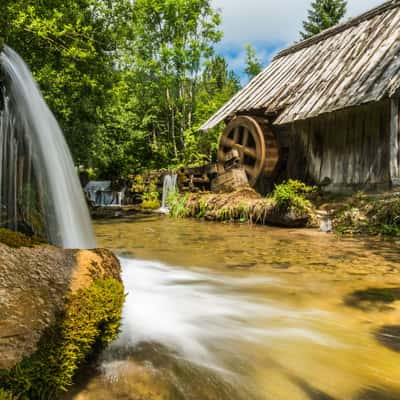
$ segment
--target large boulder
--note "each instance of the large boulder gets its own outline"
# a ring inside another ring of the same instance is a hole
[[[20,243],[22,247],[0,244],[0,396],[6,392],[20,399],[54,399],[71,385],[75,374],[80,365],[96,352],[108,344],[118,334],[124,295],[124,291],[120,276],[120,266],[116,257],[108,250],[64,250],[48,245],[37,245],[28,241]]]

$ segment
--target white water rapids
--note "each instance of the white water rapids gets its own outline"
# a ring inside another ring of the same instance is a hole
[[[251,277],[245,278],[223,277],[208,270],[196,269],[190,270],[164,264],[157,261],[146,261],[122,257],[123,279],[127,293],[126,302],[124,307],[122,331],[119,337],[104,354],[101,368],[105,377],[115,382],[129,375],[128,371],[131,365],[128,354],[134,353],[143,346],[154,349],[162,348],[154,351],[167,352],[180,363],[184,363],[196,375],[200,373],[195,371],[207,371],[222,382],[238,390],[235,383],[239,378],[237,365],[251,366],[251,355],[234,350],[242,346],[267,347],[273,348],[274,344],[283,340],[289,342],[305,343],[318,346],[341,347],[336,340],[309,327],[307,321],[324,319],[327,314],[318,310],[297,310],[288,308],[272,300],[259,301],[250,291],[256,288],[280,287],[283,283],[279,279],[268,277]]]

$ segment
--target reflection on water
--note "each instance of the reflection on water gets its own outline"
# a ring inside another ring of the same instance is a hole
[[[98,223],[96,229],[100,244],[120,253],[127,296],[121,335],[100,358],[97,370],[84,378],[70,398],[76,400],[128,399],[217,400],[281,400],[326,399],[363,400],[400,399],[400,293],[398,242],[354,239],[341,240],[332,235],[324,235],[314,232],[183,221],[157,217],[132,218]]]

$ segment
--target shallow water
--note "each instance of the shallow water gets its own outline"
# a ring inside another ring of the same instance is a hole
[[[365,400],[400,399],[400,283],[399,242],[373,239],[343,239],[312,231],[277,229],[257,226],[216,224],[154,216],[98,222],[96,228],[99,244],[120,254],[127,294],[122,331],[120,336],[101,357],[97,369],[82,378],[71,398],[75,400],[129,399],[250,400],[304,400]]]

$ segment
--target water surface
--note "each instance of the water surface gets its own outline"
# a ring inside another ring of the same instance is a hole
[[[127,295],[121,335],[102,356],[95,371],[84,377],[71,398],[75,400],[129,399],[216,400],[326,400],[330,399],[361,400],[400,399],[400,263],[398,242],[375,239],[342,239],[313,231],[278,229],[257,226],[216,224],[154,216],[145,216],[128,219],[98,222],[96,228],[99,244],[120,254]]]

